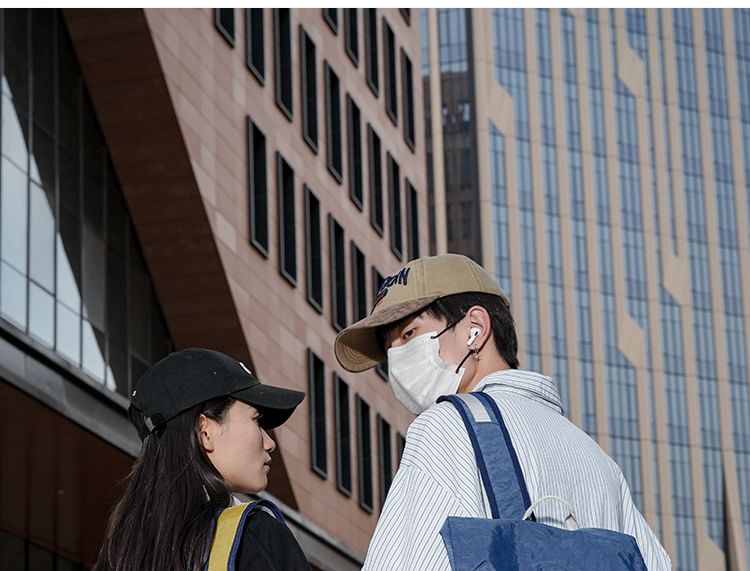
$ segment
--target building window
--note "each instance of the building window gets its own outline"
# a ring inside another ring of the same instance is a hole
[[[247,116],[248,164],[248,176],[250,243],[267,259],[269,252],[267,179],[266,148],[266,137],[253,121]]]
[[[373,297],[373,307],[370,309],[374,309],[374,308],[381,285],[383,281],[383,277],[374,266],[372,269]],[[379,376],[387,381],[388,379],[388,371],[387,358],[376,366],[376,370]]]
[[[347,496],[351,496],[352,492],[351,440],[349,388],[347,383],[334,373],[333,377],[335,396],[336,442],[337,488]]]
[[[370,430],[370,405],[357,394],[356,401],[358,453],[359,491],[360,491],[359,504],[365,511],[372,513],[374,504],[373,499],[372,462],[371,437]]]
[[[215,26],[230,46],[234,47],[235,39],[235,31],[234,8],[214,8],[214,20]]]
[[[417,259],[420,255],[419,250],[419,228],[418,205],[418,195],[416,190],[407,178],[405,183],[407,204],[407,255],[409,260]]]
[[[308,391],[310,407],[311,453],[311,469],[325,479],[327,476],[327,449],[326,426],[325,385],[325,370],[324,363],[312,350],[308,349]]]
[[[340,99],[339,79],[337,75],[326,61],[324,65],[325,73],[326,103],[327,135],[327,165],[329,170],[340,185],[343,179],[342,174],[341,120]]]
[[[359,60],[359,39],[357,13],[357,8],[344,8],[344,39],[346,52],[355,66],[358,66]]]
[[[405,449],[406,441],[405,437],[401,433],[397,433],[396,439],[397,451],[397,459],[398,465],[400,465],[404,450]]]
[[[385,501],[386,497],[391,485],[393,472],[392,457],[391,434],[391,428],[389,423],[381,416],[377,414],[378,438],[379,464],[380,470],[379,485],[381,508]]]
[[[246,65],[261,84],[265,84],[265,76],[264,13],[262,8],[255,9],[246,9]]]
[[[383,17],[383,39],[384,61],[385,102],[387,114],[394,124],[397,124],[398,115],[397,102],[396,67],[396,56],[395,37],[393,32],[387,21]]]
[[[347,94],[346,100],[347,104],[348,144],[348,164],[349,193],[350,197],[359,210],[363,209],[362,145],[361,128],[361,116],[360,109],[349,95]]]
[[[276,103],[290,121],[293,114],[292,87],[292,66],[291,43],[291,10],[287,9],[274,9],[275,49],[275,77]]]
[[[2,124],[0,130],[0,307],[5,338],[16,339],[22,352],[40,346],[66,371],[65,375],[91,386],[104,400],[130,398],[133,386],[145,369],[171,350],[172,345],[117,175],[84,84],[61,10],[3,10],[4,28],[0,35],[0,50],[3,54]]]
[[[370,221],[372,226],[379,235],[383,236],[384,220],[383,195],[382,166],[382,159],[381,142],[379,137],[375,132],[371,125],[368,124],[368,164],[369,178],[370,200]]]
[[[318,148],[317,82],[316,65],[316,46],[301,25],[300,27],[300,48],[302,96],[302,117],[303,137],[312,150],[317,154]]]
[[[412,76],[412,64],[410,59],[402,48],[401,52],[402,76],[402,94],[403,98],[402,105],[404,116],[404,139],[413,152],[415,150],[415,128],[414,105],[414,100]]]
[[[306,237],[305,241],[306,259],[306,295],[309,302],[318,312],[322,313],[323,296],[322,291],[322,248],[321,231],[320,202],[306,184],[304,188],[305,204],[305,227]]]
[[[344,233],[343,229],[336,221],[331,214],[328,215],[329,227],[329,249],[331,284],[331,305],[332,309],[331,320],[332,325],[337,332],[346,327],[347,322],[346,309],[346,285],[345,252]]]
[[[294,191],[294,173],[291,167],[284,159],[281,154],[277,152],[277,181],[278,215],[279,263],[280,272],[291,284],[296,286],[297,280],[295,216]]]
[[[338,33],[338,12],[337,8],[323,8],[322,13],[325,20],[335,35]]]
[[[391,249],[398,259],[403,259],[402,231],[401,208],[400,175],[400,167],[389,152],[387,158],[388,185],[390,225],[390,235]]]
[[[379,93],[378,43],[377,26],[377,9],[373,8],[365,8],[364,13],[365,59],[366,79],[369,86],[372,91],[377,97]]]
[[[367,316],[368,312],[366,293],[366,268],[364,255],[353,242],[350,243],[352,263],[352,291],[353,313],[353,321],[355,322]]]
[[[409,8],[400,8],[399,10],[403,18],[407,24],[409,26],[411,22],[410,18],[411,14]]]

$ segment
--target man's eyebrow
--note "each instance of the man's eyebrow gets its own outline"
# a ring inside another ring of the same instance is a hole
[[[387,342],[395,335],[399,335],[401,330],[405,324],[408,318],[408,317],[400,320],[389,325],[383,332],[383,341]]]

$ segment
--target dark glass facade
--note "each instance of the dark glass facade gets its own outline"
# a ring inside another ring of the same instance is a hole
[[[442,110],[432,110],[429,106],[429,85],[425,82],[425,123],[427,127],[427,160],[429,165],[435,160],[431,151],[430,124],[429,114],[440,112],[443,131],[443,161],[446,184],[446,198],[447,242],[449,251],[465,254],[477,260],[481,259],[479,215],[478,195],[476,180],[476,141],[472,130],[474,105],[469,44],[466,39],[471,37],[471,11],[464,9],[438,9],[437,13]],[[423,46],[422,70],[425,75],[429,61]],[[422,19],[422,41],[425,46],[426,20]]]
[[[0,9],[1,136],[0,141],[0,345],[2,349],[0,391],[3,432],[14,432],[18,443],[0,445],[0,475],[4,483],[0,495],[0,567],[19,570],[58,569],[85,570],[95,558],[113,495],[123,493],[119,485],[130,468],[136,435],[125,419],[125,409],[134,385],[145,368],[172,349],[172,343],[117,175],[85,85],[61,11],[44,9]],[[222,17],[223,34],[232,21]]]
[[[2,49],[2,140],[0,148],[0,317],[37,344],[56,353],[105,391],[127,397],[145,367],[165,354],[170,346],[169,337],[118,180],[87,94],[60,13],[53,10],[7,10],[3,12]]]

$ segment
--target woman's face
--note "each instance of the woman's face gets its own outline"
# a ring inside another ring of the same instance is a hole
[[[256,408],[240,401],[235,401],[230,406],[224,419],[220,423],[201,414],[199,422],[199,433],[202,445],[209,459],[227,483],[233,492],[256,493],[266,488],[270,470],[271,458],[270,454],[276,447],[275,443],[258,423],[261,414]]]

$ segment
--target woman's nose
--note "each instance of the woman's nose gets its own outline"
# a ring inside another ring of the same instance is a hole
[[[263,431],[263,439],[264,449],[270,453],[274,451],[276,447],[276,443],[264,429]]]

